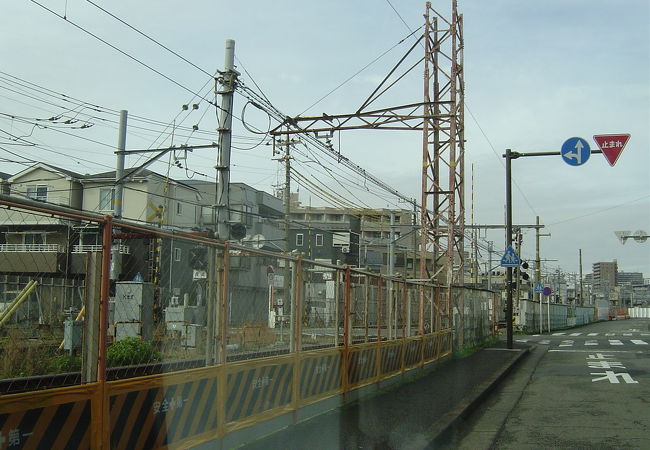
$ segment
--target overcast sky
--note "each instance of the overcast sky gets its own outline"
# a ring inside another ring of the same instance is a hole
[[[1,172],[17,173],[34,159],[85,174],[113,169],[115,162],[113,148],[117,140],[117,109],[129,110],[127,148],[137,149],[186,143],[203,144],[216,140],[215,110],[189,92],[215,97],[208,73],[223,68],[225,39],[236,40],[236,63],[245,85],[263,92],[284,115],[349,113],[356,110],[414,41],[406,35],[422,26],[425,2],[408,0],[246,1],[110,1],[96,4],[178,53],[199,69],[174,56],[84,0],[43,0],[42,4],[68,21],[28,0],[6,2],[0,21],[3,38],[0,42],[0,144]],[[577,135],[597,149],[593,134],[629,133],[632,137],[614,168],[600,155],[593,155],[584,166],[571,167],[558,156],[513,160],[515,224],[533,224],[537,215],[551,236],[542,238],[542,254],[549,268],[578,272],[578,251],[582,248],[584,272],[589,273],[594,262],[618,260],[620,270],[650,272],[650,241],[620,243],[613,233],[618,230],[650,232],[650,8],[648,0],[532,0],[459,1],[459,12],[464,15],[466,104],[466,216],[469,223],[472,190],[475,224],[504,223],[504,170],[502,154],[507,147],[522,152],[559,151],[564,140]],[[422,136],[415,132],[362,131],[345,133],[332,139],[335,149],[409,197],[419,198]],[[294,167],[318,186],[329,186],[355,205],[376,207],[406,207],[326,156],[298,145]],[[231,178],[270,192],[285,178],[264,137],[248,132],[240,120],[245,99],[235,98],[234,146]],[[189,177],[214,179],[215,150],[195,151],[170,170],[167,159],[150,167],[178,179]],[[383,98],[383,106],[422,101],[422,69],[417,68]],[[249,106],[244,117],[250,128],[269,129],[268,117]],[[80,108],[23,81],[99,106]],[[300,189],[302,203],[323,204],[322,193],[308,191],[305,182]],[[72,25],[89,31],[169,78],[161,76]],[[534,258],[534,232],[525,233],[523,258]],[[490,231],[480,236],[495,243],[495,248],[503,250],[503,231]],[[450,11],[450,0],[435,0],[432,7],[444,13]],[[128,165],[142,162],[133,156]]]

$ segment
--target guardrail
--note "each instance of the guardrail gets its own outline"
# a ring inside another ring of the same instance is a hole
[[[0,252],[41,252],[56,253],[60,253],[64,252],[65,247],[59,244],[0,244]]]

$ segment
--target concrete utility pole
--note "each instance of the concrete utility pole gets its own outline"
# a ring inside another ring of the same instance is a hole
[[[235,40],[226,40],[225,53],[225,67],[217,83],[221,83],[223,89],[219,90],[217,84],[217,93],[221,95],[221,106],[218,110],[219,116],[219,142],[217,159],[215,167],[217,171],[215,207],[216,211],[215,223],[217,228],[216,237],[221,240],[228,240],[230,236],[229,224],[230,216],[229,186],[230,158],[231,153],[233,96],[238,74],[234,69]]]
[[[290,203],[290,143],[289,134],[286,135],[284,160],[285,166],[285,181],[284,192],[283,196],[285,200],[284,208],[285,218],[285,232],[286,252],[290,252],[290,210],[291,212]]]
[[[127,120],[128,112],[125,110],[121,110],[120,115],[119,130],[116,157],[115,186],[113,194],[112,192],[113,202],[113,218],[122,219],[123,199],[123,183],[125,160],[125,156],[127,125]],[[117,280],[121,271],[121,261],[120,248],[119,244],[111,246],[111,263],[110,280]]]

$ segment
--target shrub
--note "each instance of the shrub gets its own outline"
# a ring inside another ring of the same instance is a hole
[[[128,337],[120,341],[114,343],[109,346],[107,352],[107,367],[115,367],[155,362],[160,360],[160,353],[155,349],[150,341],[144,341],[138,338]]]
[[[78,371],[81,369],[81,357],[65,354],[63,355],[55,356],[51,362],[51,368],[54,373],[62,373]]]

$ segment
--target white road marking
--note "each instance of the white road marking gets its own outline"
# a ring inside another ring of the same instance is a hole
[[[574,342],[573,340],[563,340],[559,347],[566,347],[573,346]]]
[[[583,333],[572,333],[568,336],[579,336]]]
[[[638,340],[632,339],[631,342],[637,345],[648,345],[648,343],[642,340]]]
[[[610,339],[609,341],[610,345],[624,345],[622,341],[618,340],[616,340]]]
[[[518,339],[514,341],[517,342],[524,343],[529,341],[529,339]]]
[[[546,345],[550,344],[550,340],[546,340],[548,339],[539,341],[539,344]]]
[[[631,336],[634,334],[630,333],[623,333],[623,336]]]
[[[596,340],[589,340],[585,341],[585,343],[586,346],[591,346],[598,345],[598,341]]]
[[[600,333],[588,333],[587,336],[596,336]]]
[[[581,353],[587,353],[594,352],[594,349],[586,349],[582,350],[576,349],[549,349],[548,352],[558,352]],[[627,353],[640,354],[644,354],[645,352],[639,350],[633,351],[635,350],[605,350],[609,353]],[[490,350],[490,348],[486,348],[486,350]]]
[[[613,336],[616,334],[614,333],[605,333],[605,336]]]
[[[554,333],[551,335],[556,336],[563,336],[567,333],[562,332],[560,333]]]

